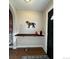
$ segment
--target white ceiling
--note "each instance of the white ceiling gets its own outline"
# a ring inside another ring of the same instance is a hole
[[[11,0],[11,2],[12,2],[14,7],[16,8],[14,9],[25,10],[34,10],[41,11],[45,9],[47,7],[49,0],[32,0],[28,3],[27,3],[23,0]]]

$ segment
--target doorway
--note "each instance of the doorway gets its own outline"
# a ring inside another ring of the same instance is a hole
[[[47,55],[48,55],[50,59],[53,59],[53,20],[51,20],[51,18],[53,15],[53,9],[49,11],[48,14],[48,33],[47,46]]]
[[[13,45],[13,18],[11,10],[9,10],[9,46],[12,47]]]

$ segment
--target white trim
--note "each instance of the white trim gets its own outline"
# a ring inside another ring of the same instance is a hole
[[[9,9],[11,10],[13,18],[13,48],[16,49],[16,39],[14,35],[16,32],[14,29],[15,29],[15,20],[17,19],[16,15],[16,11],[14,7],[11,2],[10,0],[9,5]]]
[[[42,47],[43,49],[43,45],[29,45],[25,46],[16,46],[16,48],[26,48],[37,47]]]
[[[46,38],[45,49],[46,54],[47,52],[47,44],[48,32],[48,12],[53,8],[52,4],[48,10],[46,10],[46,25],[47,23],[46,28]]]

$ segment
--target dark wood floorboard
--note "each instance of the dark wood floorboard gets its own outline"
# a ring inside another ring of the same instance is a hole
[[[33,55],[31,56],[36,55],[45,55],[46,54],[43,49],[39,47],[39,48],[23,48],[13,49],[9,49],[9,59],[20,59],[21,56],[29,56]],[[24,50],[26,49],[27,51]]]

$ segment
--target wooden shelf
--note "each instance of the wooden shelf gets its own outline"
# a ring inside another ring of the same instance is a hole
[[[44,35],[32,34],[17,34],[14,36],[44,36]]]

